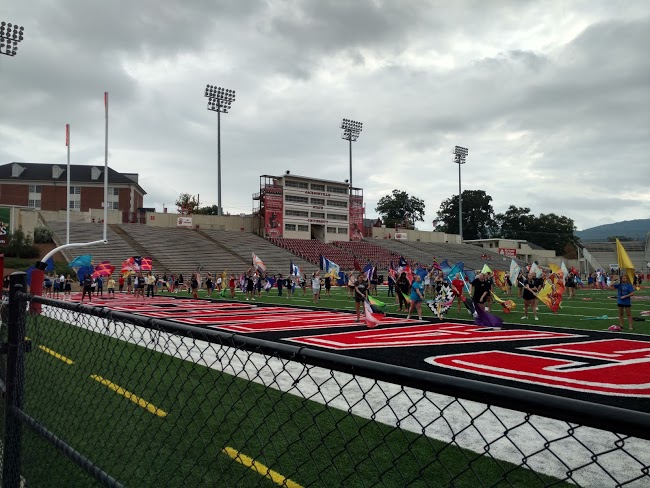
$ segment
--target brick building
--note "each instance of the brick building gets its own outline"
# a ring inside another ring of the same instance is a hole
[[[104,194],[104,166],[70,165],[70,191],[67,197],[67,165],[13,162],[0,166],[0,205],[13,205],[51,211],[65,210],[68,204],[71,211],[80,211],[85,212],[91,209],[103,208]],[[143,198],[146,193],[138,183],[138,173],[120,173],[108,167],[108,209],[134,212],[143,206]]]

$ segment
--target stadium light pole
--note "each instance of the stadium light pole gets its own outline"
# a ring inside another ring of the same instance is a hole
[[[24,27],[2,21],[0,24],[0,54],[11,56],[15,56],[18,48],[18,43],[23,40]]]
[[[220,125],[220,119],[221,113],[227,113],[235,99],[235,90],[227,89],[211,85],[207,85],[205,91],[205,95],[208,99],[207,109],[210,111],[215,111],[218,115],[218,203],[217,214],[218,216],[223,215],[222,208],[221,174],[221,148]]]
[[[352,178],[352,142],[357,140],[362,130],[363,123],[349,119],[343,118],[340,127],[343,131],[342,136],[341,134],[342,139],[349,141],[349,175],[350,195],[352,192],[353,181]]]
[[[468,153],[468,149],[460,146],[456,146],[453,152],[454,156],[454,163],[458,164],[459,172],[459,192],[458,196],[459,206],[459,234],[462,242],[463,238],[462,219],[462,202],[461,179],[461,165],[466,163],[466,158]]]

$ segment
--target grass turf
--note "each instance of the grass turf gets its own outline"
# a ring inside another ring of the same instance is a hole
[[[229,445],[302,486],[460,486],[543,486],[557,481],[501,461],[292,395],[111,337],[46,317],[40,316],[29,320],[28,333],[35,349],[26,356],[26,412],[127,486],[275,486],[272,482],[229,458],[220,450]],[[93,480],[75,469],[49,446],[28,432],[25,437],[24,474],[29,486],[94,486]],[[156,416],[90,378],[93,374],[102,376],[168,412],[166,417]],[[39,348],[40,344],[74,361],[68,365]],[[79,316],[90,327],[103,327],[91,317]],[[126,332],[118,327],[117,337]],[[346,301],[344,296],[332,300]]]

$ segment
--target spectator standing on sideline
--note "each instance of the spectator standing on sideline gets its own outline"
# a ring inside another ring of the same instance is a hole
[[[67,300],[71,300],[71,294],[72,280],[68,274],[65,279],[64,286],[64,299],[65,301],[67,296]]]
[[[628,275],[622,275],[619,281],[615,282],[613,286],[617,291],[617,300],[619,320],[619,324],[622,330],[624,327],[624,320],[623,316],[625,310],[628,320],[629,330],[633,330],[633,322],[631,310],[631,296],[635,294],[634,286],[629,281]]]
[[[151,271],[149,271],[146,278],[146,296],[149,297],[153,298],[155,295],[155,283],[156,281],[154,276]]]

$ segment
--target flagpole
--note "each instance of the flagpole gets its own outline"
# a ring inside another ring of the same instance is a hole
[[[107,233],[108,201],[108,92],[105,92],[105,160],[104,183],[104,206],[103,239],[105,241],[107,241]]]
[[[66,203],[66,244],[70,244],[70,195],[70,185],[71,181],[70,170],[70,124],[66,124],[66,135],[67,157],[67,180]]]

